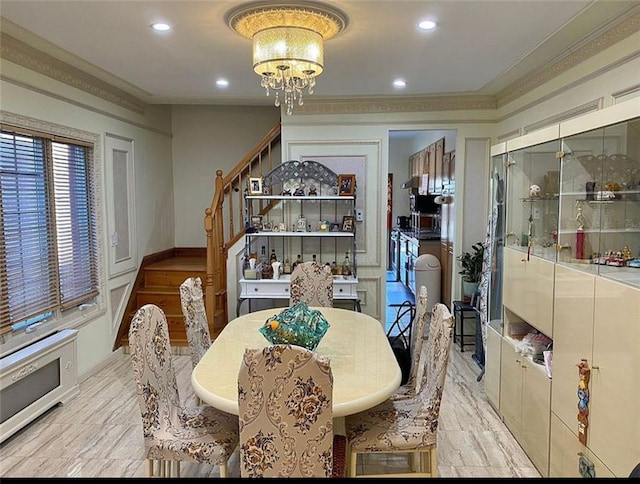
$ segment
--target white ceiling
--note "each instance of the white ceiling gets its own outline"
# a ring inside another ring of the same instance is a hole
[[[325,42],[325,72],[319,77],[313,98],[332,99],[363,97],[462,94],[496,95],[516,80],[546,66],[612,26],[640,3],[636,1],[597,0],[501,0],[394,1],[339,0],[324,2],[343,11],[350,20],[345,31]],[[3,31],[121,88],[149,103],[272,104],[273,95],[268,99],[251,67],[251,41],[234,32],[225,24],[225,13],[242,2],[220,1],[102,1],[98,0],[44,1],[2,0],[0,10]],[[424,17],[438,21],[437,31],[419,32],[415,24]],[[159,19],[173,25],[171,33],[157,34],[148,26]],[[391,82],[400,76],[408,83],[404,92],[394,89]],[[215,82],[221,76],[231,82],[227,89],[216,88]]]

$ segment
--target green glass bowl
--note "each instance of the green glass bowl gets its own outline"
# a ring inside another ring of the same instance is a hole
[[[308,349],[314,351],[330,326],[320,311],[316,310],[312,310],[303,302],[299,302],[293,306],[284,310],[280,313],[269,318],[259,330],[268,341],[273,344],[290,344],[300,346]]]

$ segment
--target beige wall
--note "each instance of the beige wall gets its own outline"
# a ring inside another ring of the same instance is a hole
[[[224,177],[233,168],[280,119],[280,111],[274,107],[176,105],[171,108],[172,116],[173,187],[176,195],[174,204],[175,220],[175,246],[180,247],[205,247],[206,243],[203,223],[205,207],[210,206],[214,190],[214,182],[216,170],[221,169]],[[280,161],[280,153],[275,153],[276,162]]]
[[[0,67],[2,74],[0,88],[2,95],[1,111],[3,120],[21,118],[43,130],[55,127],[91,133],[97,137],[98,143],[95,155],[100,167],[99,192],[104,195],[104,142],[106,133],[134,141],[135,188],[136,198],[134,202],[137,234],[137,253],[140,261],[144,255],[174,247],[174,216],[173,173],[171,152],[170,113],[168,107],[152,106],[142,114],[133,113],[12,63],[2,60]],[[136,275],[134,271],[108,279],[106,265],[105,202],[98,219],[101,234],[100,279],[104,296],[97,307],[85,310],[64,321],[63,327],[78,328],[78,372],[81,378],[107,362],[110,355],[117,328],[123,309],[122,300],[128,297],[131,285]],[[0,351],[4,353],[57,329],[55,325],[43,325],[31,334],[4,335],[0,340]],[[112,300],[111,293],[121,294],[117,300]]]

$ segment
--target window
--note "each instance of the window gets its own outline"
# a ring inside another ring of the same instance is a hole
[[[97,241],[96,218],[93,181],[91,170],[94,146],[82,141],[73,140],[2,125],[0,136],[0,333],[6,332],[23,322],[37,320],[40,315],[64,310],[88,301],[98,295]]]

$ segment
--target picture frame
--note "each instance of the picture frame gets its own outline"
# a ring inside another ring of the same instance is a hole
[[[354,230],[354,216],[350,215],[345,215],[344,217],[343,215],[342,226],[342,231],[345,232],[353,232]]]
[[[286,230],[286,226],[285,222],[279,222],[278,227],[280,232],[285,232]]]
[[[262,231],[265,232],[271,232],[272,230],[272,223],[270,222],[264,222],[262,225]]]
[[[341,231],[341,227],[340,223],[331,223],[330,226],[330,232],[339,232]]]
[[[338,174],[338,196],[354,196],[355,192],[356,174]]]
[[[248,191],[250,195],[263,195],[262,177],[250,177],[248,180]]]
[[[262,215],[252,215],[250,221],[251,227],[252,227],[257,231],[261,231],[263,226],[262,221]]]

